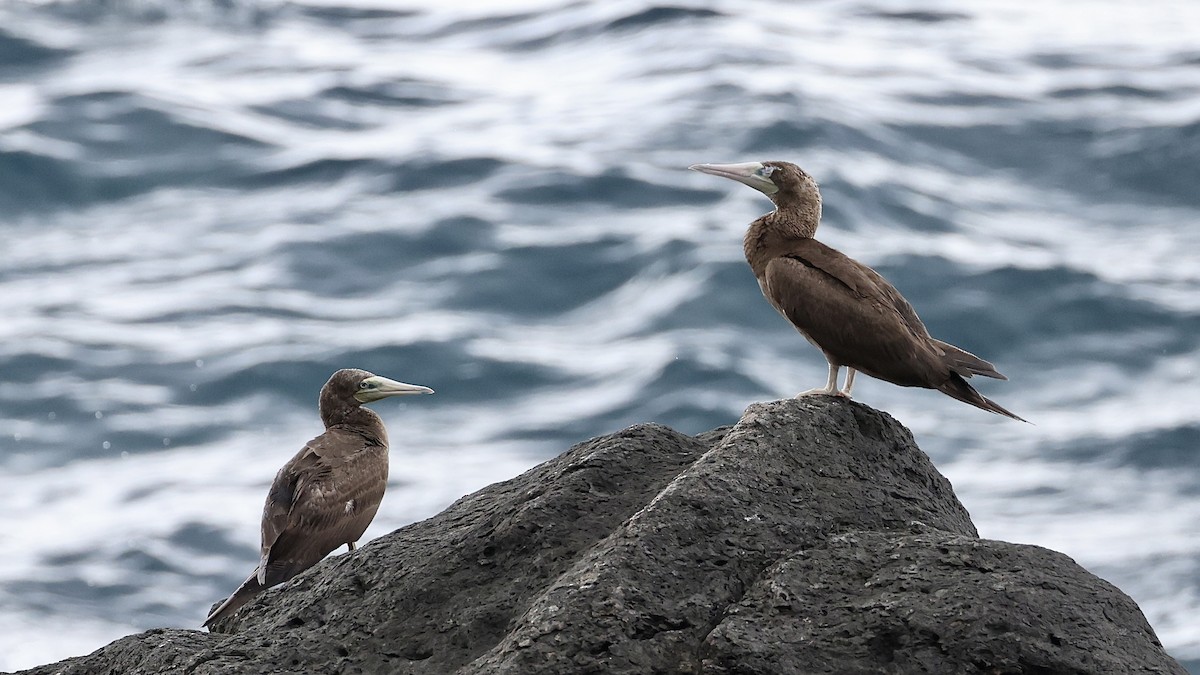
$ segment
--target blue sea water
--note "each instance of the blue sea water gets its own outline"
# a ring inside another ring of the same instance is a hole
[[[17,669],[91,651],[119,636],[157,626],[192,627],[255,566],[260,503],[275,470],[319,429],[315,393],[333,370],[354,366],[437,389],[437,396],[376,404],[392,432],[393,483],[368,538],[436,513],[460,495],[513,475],[585,438],[651,420],[693,433],[735,421],[746,406],[823,384],[824,359],[767,306],[741,256],[741,233],[770,203],[746,187],[684,170],[691,163],[783,159],[800,163],[822,183],[826,217],[818,238],[877,268],[908,296],[935,335],[992,360],[1011,381],[979,383],[983,392],[1036,424],[1022,426],[936,394],[860,379],[855,398],[901,419],[950,480],[984,536],[1057,548],[1134,597],[1170,652],[1200,673],[1200,42],[1200,4],[1157,0],[1032,1],[834,0],[414,2],[373,0],[15,0],[0,4],[0,608],[0,669]]]

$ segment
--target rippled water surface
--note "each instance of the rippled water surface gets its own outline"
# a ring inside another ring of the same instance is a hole
[[[935,335],[993,360],[1011,381],[978,386],[1036,425],[1014,424],[934,393],[860,379],[855,398],[896,415],[952,481],[983,535],[1060,549],[1136,598],[1170,652],[1200,671],[1200,47],[1200,5],[1162,0],[909,2],[469,2],[79,0],[0,3],[0,498],[5,524],[0,533],[0,669],[24,667],[90,651],[126,633],[162,626],[192,627],[254,567],[260,503],[275,469],[319,430],[315,393],[334,369],[352,366],[435,388],[438,395],[376,404],[393,434],[393,483],[368,538],[435,513],[460,495],[514,474],[591,436],[650,420],[693,433],[735,421],[750,402],[787,396],[824,382],[824,360],[763,302],[739,247],[745,225],[770,205],[751,189],[684,170],[691,163],[781,159],[797,161],[821,181],[826,205],[820,239],[877,268],[908,296]]]

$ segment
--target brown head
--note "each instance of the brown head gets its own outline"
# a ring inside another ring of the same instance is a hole
[[[810,237],[814,235],[821,218],[821,197],[817,183],[809,174],[795,164],[782,161],[768,161],[731,164],[699,164],[688,167],[693,170],[734,180],[754,188],[769,197],[776,206],[776,211],[771,218],[777,226],[791,229],[794,236]]]
[[[321,390],[319,397],[319,408],[322,420],[327,428],[335,426],[369,426],[380,424],[378,415],[362,407],[363,404],[394,396],[422,394],[433,394],[433,390],[427,387],[399,382],[358,369],[343,369],[334,373]]]

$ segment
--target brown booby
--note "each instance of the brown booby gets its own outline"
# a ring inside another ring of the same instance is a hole
[[[977,375],[1007,380],[988,362],[950,344],[934,339],[904,297],[876,271],[813,239],[823,211],[817,183],[806,171],[788,162],[772,161],[729,164],[696,164],[689,169],[738,181],[765,194],[774,204],[776,209],[752,222],[744,238],[744,253],[767,300],[825,355],[829,365],[827,386],[797,395],[822,394],[849,398],[856,371],[902,386],[932,388],[976,407],[1021,421],[1026,421],[978,393],[965,379]],[[844,389],[838,390],[838,373],[842,366],[849,368]]]
[[[203,624],[206,628],[229,615],[263,590],[286,581],[315,564],[344,543],[350,552],[375,516],[386,487],[388,472],[388,436],[380,416],[361,405],[393,396],[435,393],[428,387],[402,383],[358,369],[345,369],[335,372],[319,392],[319,412],[326,431],[310,442],[278,471],[268,492],[261,521],[261,558],[258,567],[234,593],[207,616]]]

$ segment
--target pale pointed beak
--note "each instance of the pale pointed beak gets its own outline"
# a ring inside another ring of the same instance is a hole
[[[703,173],[731,179],[749,186],[769,196],[775,194],[779,188],[771,180],[760,173],[765,166],[759,162],[747,162],[745,163],[719,164],[698,164],[690,166],[689,169]]]
[[[400,382],[380,376],[373,376],[363,380],[359,389],[355,394],[355,398],[363,403],[375,401],[394,396],[425,394],[433,394],[434,390],[428,387]]]

